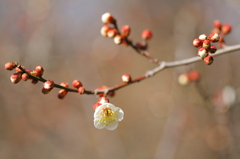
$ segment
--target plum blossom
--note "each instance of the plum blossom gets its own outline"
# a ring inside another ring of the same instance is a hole
[[[118,126],[118,122],[122,120],[124,116],[124,113],[121,108],[117,107],[110,103],[103,103],[103,104],[99,106],[95,109],[94,118],[94,126],[99,129],[101,129],[105,128],[109,130],[115,130]]]

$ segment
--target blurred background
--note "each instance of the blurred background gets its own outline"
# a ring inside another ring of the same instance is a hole
[[[71,84],[73,80],[79,79],[88,90],[93,90],[103,85],[112,86],[121,83],[121,74],[130,73],[133,78],[143,75],[146,71],[152,69],[156,66],[137,54],[132,48],[115,45],[112,40],[101,36],[100,31],[102,26],[101,15],[106,12],[110,12],[117,20],[119,27],[126,24],[131,26],[132,30],[130,37],[135,43],[141,41],[141,33],[145,28],[153,31],[153,38],[149,43],[149,51],[151,55],[165,61],[174,61],[192,57],[197,55],[197,49],[192,46],[192,40],[202,33],[209,34],[213,27],[213,21],[217,19],[233,26],[232,33],[225,38],[228,45],[240,44],[240,24],[240,1],[236,0],[154,0],[150,1],[142,0],[88,0],[0,0],[0,62],[1,66],[0,77],[1,82],[0,102],[0,159],[122,159],[238,159],[240,155],[240,81],[239,63],[240,51],[215,58],[214,63],[210,66],[205,65],[202,61],[190,65],[164,70],[153,77],[119,90],[110,102],[124,110],[125,117],[116,130],[112,131],[96,129],[93,124],[93,111],[92,107],[98,98],[93,95],[80,95],[70,92],[64,100],[58,100],[57,95],[58,90],[54,89],[47,95],[41,94],[42,82],[32,86],[30,81],[22,81],[14,86],[9,79],[13,72],[9,72],[4,69],[5,62],[18,62],[28,69],[34,69],[38,64],[45,68],[44,78],[52,80],[56,83],[67,82]],[[197,69],[201,75],[200,81],[184,86],[178,84],[178,75]]]

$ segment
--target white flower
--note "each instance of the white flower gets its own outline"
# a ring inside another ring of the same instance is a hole
[[[124,116],[124,113],[121,108],[117,107],[110,103],[105,103],[100,106],[96,108],[94,115],[94,126],[99,129],[101,129],[105,128],[109,130],[113,130],[117,128],[118,124],[118,122],[122,120]]]

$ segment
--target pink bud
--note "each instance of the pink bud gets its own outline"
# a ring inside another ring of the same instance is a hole
[[[107,36],[110,38],[114,38],[118,33],[119,32],[115,29],[111,29],[107,32]]]
[[[122,81],[126,83],[130,83],[131,82],[131,78],[130,74],[126,74],[122,75]]]
[[[111,29],[108,25],[104,25],[101,29],[100,32],[102,36],[107,37],[108,37],[107,32]]]
[[[58,93],[58,98],[60,99],[64,99],[68,92],[67,90],[63,89],[61,89]]]
[[[222,26],[222,31],[225,35],[226,34],[230,33],[232,28],[230,24],[226,24]]]
[[[116,21],[111,14],[112,13],[107,13],[109,12],[105,13],[104,13],[101,18],[101,19],[104,25],[105,24],[112,24],[116,23]]]
[[[16,62],[9,62],[5,64],[5,69],[11,71],[17,67],[18,63]]]
[[[114,38],[114,43],[118,45],[122,44],[122,43],[124,39],[121,35],[116,35]]]
[[[47,94],[53,89],[48,89],[42,88],[42,92],[43,94]]]
[[[197,38],[198,39],[194,39],[193,42],[193,46],[196,47],[201,47],[203,43],[202,40],[201,40]]]
[[[207,50],[203,47],[199,49],[198,52],[198,56],[202,58],[204,58],[209,55],[208,54]]]
[[[149,30],[144,30],[142,33],[142,39],[145,40],[150,40],[152,37],[152,32]]]
[[[49,90],[53,88],[54,86],[54,81],[50,80],[48,80],[43,84],[43,88]]]
[[[15,69],[16,73],[22,73],[23,72],[20,68],[16,67]],[[21,66],[25,71],[26,69],[26,68],[22,66]]]
[[[36,67],[34,71],[36,72],[36,76],[39,77],[41,77],[43,75],[44,71],[43,67],[41,66],[36,66]]]
[[[122,35],[126,37],[129,36],[129,35],[131,31],[131,29],[129,25],[125,25],[123,26],[122,27]]]
[[[11,75],[10,78],[10,79],[12,83],[17,84],[21,79],[21,73],[15,73]]]
[[[80,94],[84,94],[85,92],[85,88],[83,87],[79,87],[78,90],[79,95]]]
[[[27,73],[23,73],[21,77],[21,78],[23,81],[27,81],[29,78],[30,80],[30,78]]]
[[[213,57],[209,55],[208,56],[204,58],[204,62],[208,65],[211,65],[213,62]]]

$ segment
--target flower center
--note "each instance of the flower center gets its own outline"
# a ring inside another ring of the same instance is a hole
[[[112,122],[116,120],[117,112],[118,111],[112,111],[112,109],[108,108],[103,108],[101,111],[101,116],[99,120],[98,121],[103,125],[107,125]]]

